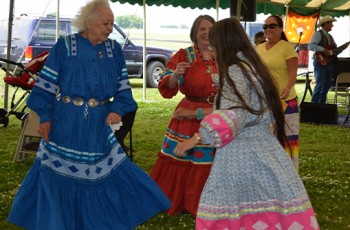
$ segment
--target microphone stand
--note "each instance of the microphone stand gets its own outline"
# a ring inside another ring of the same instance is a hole
[[[311,81],[309,77],[309,74],[313,72],[307,71],[306,73],[298,74],[300,75],[305,74],[306,77],[305,82],[305,87],[303,96],[299,104],[300,106],[304,101],[306,97],[308,91],[312,97],[312,89],[310,83]],[[303,33],[304,32],[300,31],[299,36],[299,40],[295,50],[297,52],[298,56],[299,54],[301,39]]]
[[[301,39],[303,32],[300,32],[299,34],[299,38],[298,43],[295,50],[299,55],[300,45]]]

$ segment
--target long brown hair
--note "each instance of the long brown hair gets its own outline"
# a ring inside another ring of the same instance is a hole
[[[274,80],[266,66],[262,62],[251,43],[239,21],[232,17],[217,21],[209,31],[209,38],[210,44],[214,49],[217,62],[219,77],[219,86],[216,104],[216,108],[220,109],[220,104],[222,93],[222,89],[224,82],[227,82],[229,87],[233,91],[231,92],[237,96],[241,103],[231,108],[241,108],[246,110],[250,113],[257,115],[257,119],[246,125],[249,126],[256,124],[262,117],[264,112],[268,109],[271,111],[275,122],[275,134],[283,147],[284,143],[288,143],[284,127],[285,123],[284,116],[280,99]],[[257,95],[260,105],[258,109],[253,108],[249,103],[245,101],[238,90],[234,81],[229,75],[228,68],[233,65],[237,65],[241,70],[246,79],[250,82],[252,89]],[[241,59],[238,55],[239,52],[243,54],[245,60]],[[262,87],[262,92],[255,82],[257,80]]]

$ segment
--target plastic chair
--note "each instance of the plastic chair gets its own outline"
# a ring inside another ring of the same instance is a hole
[[[23,118],[24,120],[21,134],[13,161],[16,162],[25,159],[27,156],[27,154],[36,154],[40,143],[41,138],[38,132],[37,133],[37,128],[39,124],[39,118],[37,114],[33,111],[30,111],[27,116],[28,117]]]
[[[335,88],[334,99],[334,103],[338,105],[339,106],[349,107],[350,99],[350,72],[342,72],[337,76]],[[340,100],[338,99],[342,98],[342,100]]]

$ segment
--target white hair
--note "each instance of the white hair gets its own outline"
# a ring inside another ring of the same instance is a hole
[[[86,22],[96,17],[96,12],[102,7],[110,7],[108,0],[93,0],[81,8],[78,14],[74,20],[73,20],[72,24],[77,28],[79,32],[83,32],[87,30],[86,26]]]

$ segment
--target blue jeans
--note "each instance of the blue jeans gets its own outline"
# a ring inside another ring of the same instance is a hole
[[[316,82],[316,85],[313,92],[311,102],[316,103],[326,103],[327,97],[328,92],[331,87],[332,83],[333,63],[332,63],[325,65],[321,65],[314,59],[313,63],[314,65],[314,74]]]

